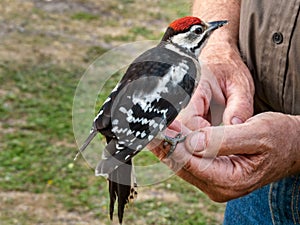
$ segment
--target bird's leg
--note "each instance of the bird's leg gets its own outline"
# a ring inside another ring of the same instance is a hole
[[[169,157],[174,151],[178,143],[180,143],[184,141],[185,141],[186,137],[187,136],[183,136],[181,135],[183,134],[179,133],[174,137],[175,138],[171,137],[165,135],[164,137],[164,141],[163,146],[166,147],[168,145],[172,146],[171,147],[169,151],[166,156],[167,157]]]
[[[136,199],[138,194],[137,189],[137,183],[136,179],[135,170],[133,165],[132,163],[131,179],[131,185],[130,194],[128,198],[128,202],[130,203],[134,201],[134,199]]]

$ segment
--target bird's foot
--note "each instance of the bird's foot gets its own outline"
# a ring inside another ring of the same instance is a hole
[[[137,186],[136,182],[132,188],[131,186],[130,193],[128,198],[128,202],[131,203],[134,201],[135,198],[136,200],[138,192],[137,191]]]
[[[164,136],[164,141],[163,146],[165,147],[169,145],[172,147],[170,149],[166,156],[167,157],[169,157],[174,151],[178,143],[180,143],[184,141],[185,141],[186,137],[187,136],[182,136],[182,134],[180,133],[178,134],[173,138],[174,137]]]

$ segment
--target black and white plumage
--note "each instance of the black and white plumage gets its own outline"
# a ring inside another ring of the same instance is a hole
[[[135,192],[136,181],[132,174],[132,158],[137,154],[175,119],[180,111],[187,105],[197,84],[199,72],[199,63],[197,59],[200,52],[212,31],[226,24],[226,21],[221,21],[210,23],[205,23],[198,18],[194,17],[184,17],[171,23],[159,45],[141,54],[128,68],[125,74],[106,100],[96,116],[89,136],[78,152],[82,152],[96,135],[99,132],[106,137],[107,145],[103,153],[103,158],[96,167],[95,174],[107,177],[109,182],[110,204],[110,217],[112,220],[115,200],[118,199],[118,216],[120,224],[122,223],[124,207]]]

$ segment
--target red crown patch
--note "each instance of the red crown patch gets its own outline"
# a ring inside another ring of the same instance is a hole
[[[186,17],[181,18],[174,21],[168,26],[172,28],[176,31],[182,31],[187,29],[191,26],[197,24],[201,24],[201,20],[199,18],[190,16],[186,16]]]

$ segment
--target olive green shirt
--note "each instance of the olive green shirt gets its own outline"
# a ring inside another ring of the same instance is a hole
[[[255,84],[255,103],[254,105],[255,113],[259,113],[265,111],[276,111],[291,114],[300,114],[300,21],[299,16],[300,4],[300,0],[242,0],[239,37],[239,41],[241,53],[253,76]]]

